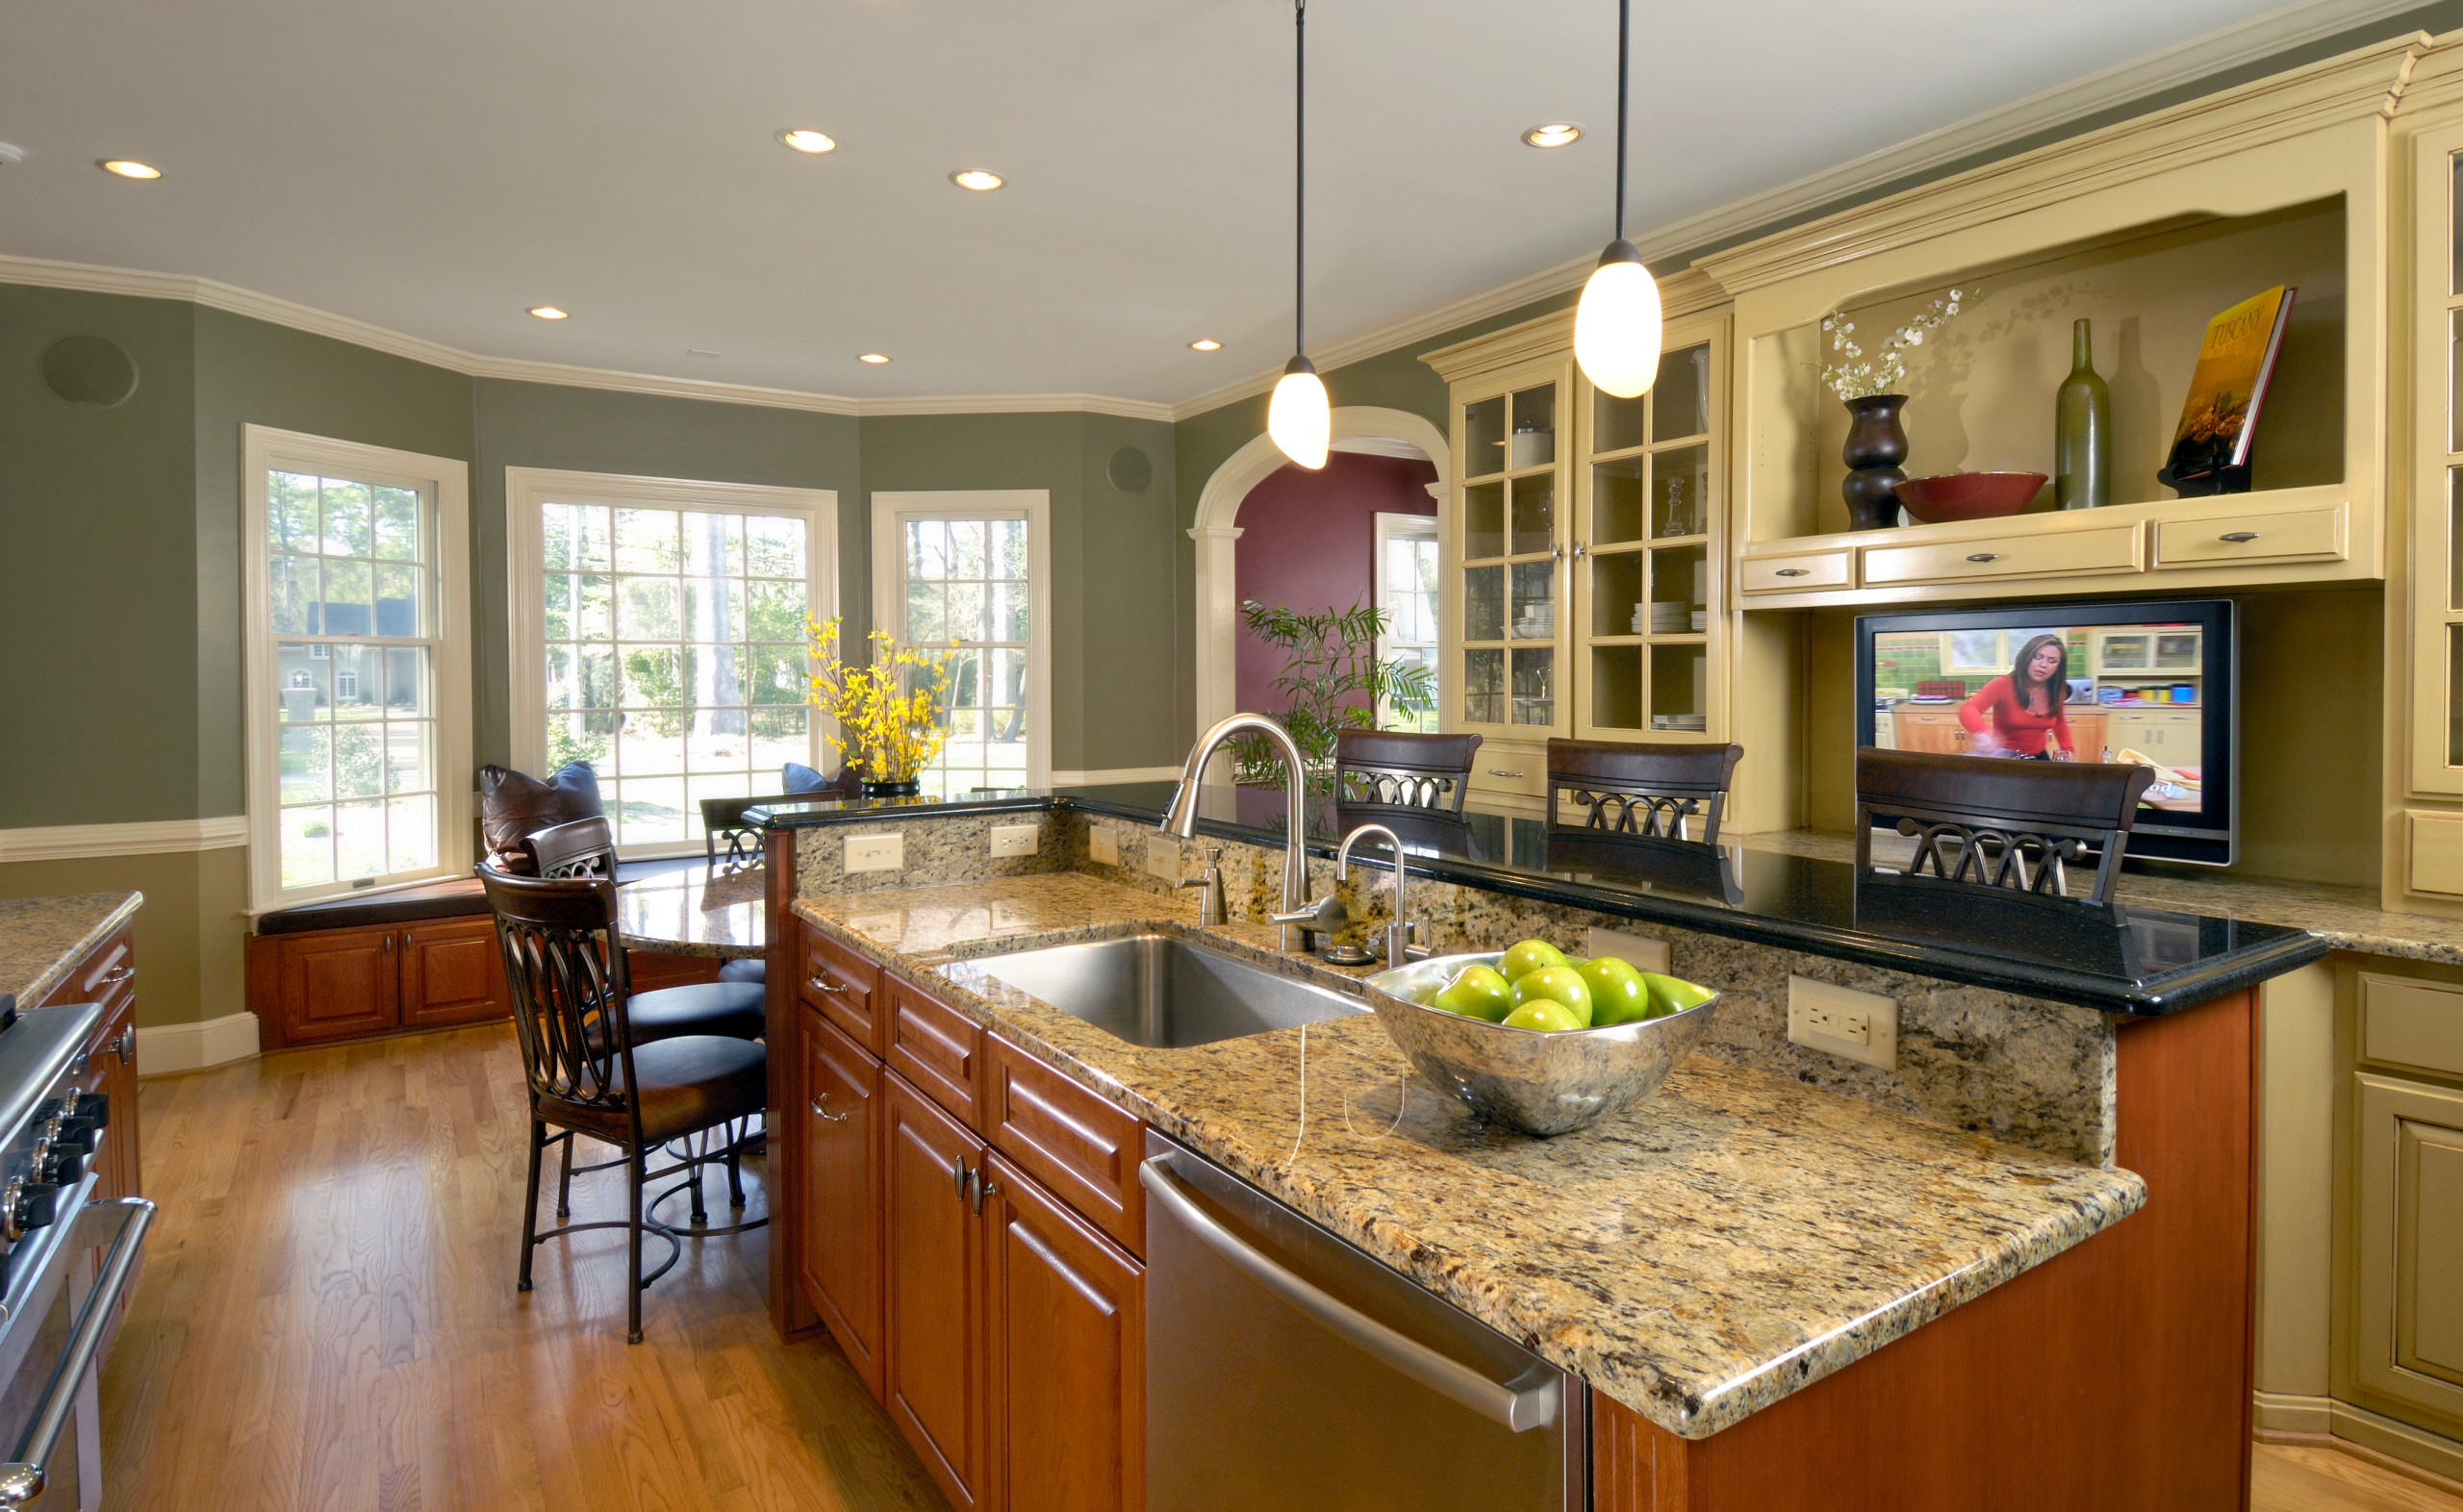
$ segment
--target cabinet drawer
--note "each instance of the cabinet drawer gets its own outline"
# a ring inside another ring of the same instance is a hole
[[[876,1057],[884,1054],[885,1043],[876,1003],[879,982],[878,972],[873,966],[806,926],[800,930],[802,942],[800,969],[797,985],[799,994]]]
[[[1789,592],[1848,587],[1850,576],[1850,553],[1842,550],[1745,558],[1739,564],[1739,585],[1744,592]]]
[[[983,1132],[984,1032],[975,1021],[903,982],[892,978],[885,983],[886,1063],[975,1132]]]
[[[2362,971],[2359,978],[2362,1012],[2362,1053],[2365,1059],[2418,1067],[2463,1076],[2463,988]]]
[[[2142,533],[2136,523],[2066,530],[2047,534],[1905,545],[1870,546],[1863,549],[1863,582],[1866,586],[2025,577],[2045,577],[2136,571],[2142,568]]]
[[[2463,815],[2414,812],[2406,816],[2409,844],[2408,883],[2413,892],[2435,895],[2463,895]]]
[[[1476,791],[1514,794],[1544,799],[1546,793],[1546,761],[1544,748],[1519,752],[1509,748],[1500,750],[1491,743],[1475,753],[1469,785]]]
[[[2155,566],[2158,569],[2204,567],[2236,563],[2269,563],[2343,560],[2348,554],[2345,505],[2339,504],[2320,508],[2187,519],[2165,519],[2155,522]]]
[[[994,1146],[1132,1254],[1143,1257],[1143,1200],[1136,1172],[1143,1145],[1140,1121],[996,1035],[988,1038],[990,1071],[986,1132]]]

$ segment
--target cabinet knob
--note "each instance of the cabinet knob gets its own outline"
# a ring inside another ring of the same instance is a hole
[[[1809,575],[1810,569],[1799,567],[1788,567],[1775,569],[1775,575],[1781,577],[1798,577]]]
[[[2245,543],[2259,539],[2260,532],[2246,530],[2223,533],[2219,538],[2222,542]]]
[[[986,1198],[995,1195],[1000,1191],[998,1184],[987,1177],[979,1179],[976,1186],[972,1207],[973,1216],[980,1216]]]
[[[952,1176],[955,1195],[960,1201],[964,1201],[967,1196],[972,1174],[967,1166],[962,1155],[953,1157],[952,1170]]]
[[[1969,562],[1981,564],[1998,560],[2001,554],[1991,552],[1969,554],[1966,559]]]
[[[112,1048],[124,1065],[133,1061],[136,1045],[136,1026],[132,1023],[124,1028],[122,1032],[113,1044]]]
[[[1574,545],[1573,554],[1574,560],[1579,562],[1585,559],[1587,553],[1587,543],[1578,540]]]

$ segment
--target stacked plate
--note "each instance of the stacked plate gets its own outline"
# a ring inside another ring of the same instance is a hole
[[[1655,634],[1683,634],[1692,628],[1690,605],[1683,601],[1654,600],[1649,606],[1649,620],[1651,632]]]
[[[1652,715],[1651,727],[1658,730],[1699,732],[1707,729],[1707,715],[1698,713]]]

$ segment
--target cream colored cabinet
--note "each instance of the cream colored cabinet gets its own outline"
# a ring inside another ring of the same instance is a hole
[[[2358,1231],[2355,1236],[2354,1373],[2359,1386],[2432,1416],[2428,1425],[2451,1435],[2463,1433],[2463,1092],[2394,1076],[2363,1073],[2358,1077],[2359,1131]]]
[[[1542,785],[1546,738],[1726,740],[1721,615],[1725,604],[1726,317],[1699,312],[1702,280],[1670,280],[1664,353],[1653,390],[1630,401],[1597,392],[1571,360],[1571,313],[1550,315],[1426,357],[1451,386],[1455,493],[1444,518],[1440,700],[1443,728],[1486,736],[1475,785],[1496,793],[1536,793]]]
[[[2169,768],[2198,766],[2202,760],[2202,716],[2196,709],[2157,706],[2109,706],[2104,725],[2104,741],[2115,753],[2131,748]]]

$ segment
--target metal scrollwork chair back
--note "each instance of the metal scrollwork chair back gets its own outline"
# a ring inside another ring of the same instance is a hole
[[[617,866],[611,828],[602,817],[574,820],[532,832],[523,838],[522,846],[530,853],[536,876],[545,879],[604,878],[613,881]]]
[[[815,798],[836,795],[826,788],[818,793],[789,794],[749,797],[706,798],[699,800],[705,835],[705,864],[710,874],[723,874],[761,865],[765,857],[763,829],[745,823],[744,815],[752,808],[809,801]]]
[[[1337,733],[1335,755],[1335,790],[1337,802],[1348,807],[1409,810],[1429,814],[1461,815],[1466,798],[1473,756],[1484,739],[1480,736],[1346,729]]]
[[[1579,827],[1614,833],[1715,844],[1734,769],[1743,754],[1741,746],[1664,743],[1617,743],[1551,739],[1547,745],[1547,821],[1552,831],[1561,823],[1560,805],[1567,794],[1584,814]],[[1698,817],[1700,834],[1687,835],[1687,820]]]
[[[2089,903],[2109,904],[2141,797],[2155,778],[2150,768],[1969,757],[1866,747],[1858,751],[1856,821],[1860,870],[1871,871],[1871,832],[1876,817],[1894,821],[1897,832],[1917,842],[1905,874],[2047,896],[2069,896],[2068,870],[2094,849],[2099,855]]]

